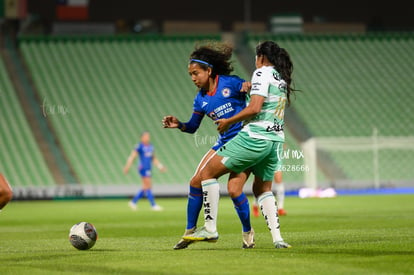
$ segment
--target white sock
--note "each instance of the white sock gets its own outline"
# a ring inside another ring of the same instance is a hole
[[[276,189],[275,187],[276,193],[276,195],[277,205],[279,209],[283,209],[284,207],[285,194],[285,190],[284,183],[282,182],[280,183],[275,183]]]
[[[263,215],[267,223],[269,229],[273,240],[273,244],[274,242],[283,241],[283,238],[281,237],[279,219],[277,213],[277,207],[275,198],[272,192],[268,191],[261,194],[257,199],[259,205]]]
[[[216,179],[210,179],[202,181],[203,197],[204,214],[205,226],[206,230],[210,232],[217,232],[217,221],[218,207],[219,199],[220,195],[219,184]]]

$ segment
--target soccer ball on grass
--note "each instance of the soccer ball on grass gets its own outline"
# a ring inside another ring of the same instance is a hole
[[[98,235],[96,229],[91,223],[85,222],[79,222],[71,227],[69,234],[69,240],[73,247],[74,247],[80,250],[87,250],[91,248],[95,245]]]

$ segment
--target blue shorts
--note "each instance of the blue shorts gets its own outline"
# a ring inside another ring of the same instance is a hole
[[[141,176],[144,177],[150,177],[152,176],[151,169],[139,169],[139,171],[138,171]]]

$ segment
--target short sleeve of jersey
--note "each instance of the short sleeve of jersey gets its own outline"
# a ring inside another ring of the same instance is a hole
[[[272,75],[269,71],[262,68],[259,68],[254,71],[251,82],[252,84],[250,95],[259,95],[264,97],[268,97],[268,92],[269,84],[271,81]]]
[[[232,76],[233,80],[234,90],[235,91],[240,93],[241,88],[242,90],[242,85],[245,81],[245,80],[237,76]],[[243,91],[242,93],[244,93]]]
[[[142,148],[142,147],[141,143],[140,143],[136,145],[135,150],[138,154],[141,154]]]

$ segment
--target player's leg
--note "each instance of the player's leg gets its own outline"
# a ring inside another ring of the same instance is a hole
[[[188,197],[187,210],[187,224],[186,229],[196,228],[198,218],[203,204],[203,194],[202,189],[200,172],[201,168],[205,166],[209,159],[215,154],[215,150],[210,149],[203,157],[198,165],[194,174],[190,181],[190,188]]]
[[[219,184],[217,180],[220,176],[230,172],[222,163],[222,157],[215,154],[212,157],[200,171],[201,181],[203,192],[204,220],[204,226],[192,234],[187,236],[183,236],[184,240],[201,241],[214,241],[218,240],[217,223],[218,206],[220,194]]]
[[[142,177],[144,194],[148,200],[151,206],[152,210],[156,211],[160,211],[163,210],[162,207],[156,204],[155,199],[152,192],[152,179],[151,177],[152,176]]]
[[[205,225],[201,230],[197,230],[195,233],[188,237],[184,237],[184,239],[195,240],[208,240],[214,237],[218,239],[217,226],[217,218],[219,194],[219,185],[217,179],[224,174],[232,172],[238,174],[244,171],[259,159],[261,158],[262,152],[262,147],[267,147],[267,142],[262,142],[252,141],[246,134],[245,136],[238,134],[238,135],[221,147],[201,171],[201,176],[203,192],[204,208],[204,215]]]
[[[197,167],[193,176],[190,181],[188,197],[187,202],[187,222],[185,231],[183,236],[191,235],[195,232],[197,225],[198,218],[203,204],[203,195],[201,183],[200,171],[201,169],[211,157],[215,152],[215,150],[209,149],[203,157]],[[174,249],[183,249],[188,247],[193,241],[181,239],[174,247]]]
[[[265,218],[266,222],[271,234],[273,242],[276,248],[288,248],[291,246],[284,242],[280,232],[280,227],[279,218],[277,212],[277,207],[276,200],[271,190],[272,181],[264,181],[256,177],[253,185],[253,189],[263,216]]]
[[[205,223],[204,227],[193,234],[194,238],[190,237],[186,239],[201,240],[208,240],[214,237],[218,238],[217,227],[217,217],[219,197],[220,191],[217,179],[224,174],[232,172],[238,174],[246,170],[250,166],[252,162],[256,161],[257,157],[262,154],[260,146],[256,146],[256,142],[252,143],[244,136],[238,134],[238,135],[221,147],[213,157],[206,164],[201,170],[201,176],[203,192],[204,210],[204,217]]]
[[[254,231],[251,226],[250,217],[250,211],[249,202],[247,197],[243,191],[243,187],[248,178],[250,174],[250,171],[246,171],[238,174],[232,172],[229,177],[228,184],[227,183],[228,192],[233,202],[236,211],[242,224],[243,248],[252,248],[255,246],[254,237]]]
[[[275,148],[269,151],[268,155],[253,167],[252,171],[255,175],[253,186],[253,191],[266,222],[271,234],[273,242],[276,248],[288,248],[292,246],[284,242],[280,232],[280,228],[277,205],[275,197],[272,191],[272,182],[277,165],[279,160]],[[275,142],[271,147],[278,146]]]
[[[3,175],[3,174],[0,173],[0,211],[11,201],[13,194],[12,189],[7,180]]]
[[[131,209],[133,210],[137,210],[137,204],[140,199],[145,196],[144,179],[146,177],[150,176],[151,171],[144,169],[139,169],[138,172],[141,178],[142,182],[141,190],[140,188],[128,204]]]
[[[278,212],[279,216],[283,216],[288,214],[287,213],[284,209],[285,193],[285,189],[282,176],[282,172],[283,171],[279,170],[275,172],[274,177],[274,183],[276,194],[276,198],[278,206]]]

